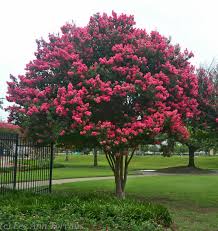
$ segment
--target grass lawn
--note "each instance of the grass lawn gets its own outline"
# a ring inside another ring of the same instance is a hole
[[[58,179],[71,178],[88,177],[107,176],[112,176],[113,174],[110,168],[106,167],[101,167],[83,166],[73,166],[75,167],[58,168],[54,168],[53,173],[53,179]]]
[[[179,166],[183,165],[187,165],[188,161],[188,156],[179,156],[165,157],[158,155],[156,156],[134,156],[131,162],[130,163],[129,168],[133,170],[140,169],[158,169],[162,168]],[[69,161],[65,161],[65,156],[63,155],[58,155],[55,159],[55,164],[65,167],[72,167],[77,166],[82,167],[93,166],[93,156],[91,155],[71,155],[69,159]],[[218,169],[218,156],[196,156],[195,158],[196,162],[196,166],[197,166],[201,168],[214,169]],[[108,164],[106,159],[104,155],[99,155],[98,158],[98,162],[99,166],[104,167],[108,167]]]
[[[104,155],[99,155],[98,160],[99,167],[93,167],[93,156],[87,155],[71,155],[69,161],[65,161],[65,155],[60,155],[55,158],[54,164],[53,175],[53,179],[77,178],[82,177],[112,176],[113,174],[110,168]],[[175,156],[169,157],[155,156],[135,156],[130,163],[129,168],[129,175],[136,174],[137,170],[144,169],[160,169],[164,168],[171,167],[186,165],[188,161],[188,156]],[[214,157],[206,156],[196,157],[196,165],[201,168],[208,169],[218,169],[218,156],[212,156]],[[32,177],[41,179],[39,171],[33,170],[28,173],[24,172],[19,172],[17,181],[29,181]],[[11,178],[12,181],[13,177],[10,172],[6,174],[7,181]]]
[[[87,155],[71,155],[69,161],[65,161],[65,155],[60,155],[56,157],[54,162],[55,166],[53,173],[53,179],[70,178],[82,177],[105,176],[109,176],[113,174],[110,168],[104,155],[98,155],[98,161],[99,167],[93,167],[93,156]],[[136,170],[143,169],[159,169],[163,168],[179,166],[183,165],[187,165],[188,161],[188,156],[174,156],[170,157],[154,156],[135,156],[130,163],[129,168],[129,174],[134,174]],[[203,156],[199,157],[196,157],[196,166],[205,169],[218,169],[218,156]]]
[[[128,197],[137,197],[148,202],[154,202],[163,204],[169,209],[174,219],[176,230],[187,231],[218,231],[218,196],[217,194],[218,176],[208,176],[202,175],[198,176],[194,175],[183,175],[181,176],[152,176],[140,178],[129,179],[127,185],[126,191]],[[102,181],[81,182],[58,185],[53,187],[55,191],[84,192],[107,191],[108,193],[113,192],[114,186],[114,182],[111,180],[106,180]]]

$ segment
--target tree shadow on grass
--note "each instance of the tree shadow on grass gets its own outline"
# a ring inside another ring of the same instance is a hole
[[[64,164],[60,163],[62,164],[57,163],[57,165],[55,162],[54,167],[55,168],[71,168],[78,169],[83,168],[98,169],[106,170],[110,170],[110,168],[106,166],[101,166],[85,165],[78,165],[68,164]]]
[[[167,173],[171,174],[169,173],[176,174],[218,174],[218,170],[204,169],[203,169],[196,167],[181,166],[177,166],[175,167],[171,167],[160,169],[155,172],[160,173]]]

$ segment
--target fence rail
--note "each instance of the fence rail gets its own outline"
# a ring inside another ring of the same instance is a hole
[[[35,192],[51,192],[52,180],[53,158],[53,144],[40,145],[34,142],[30,141],[18,136],[17,134],[4,133],[0,133],[0,193],[8,192],[6,191],[11,190],[27,190]]]

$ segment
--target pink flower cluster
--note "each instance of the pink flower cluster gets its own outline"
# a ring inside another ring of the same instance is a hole
[[[0,131],[6,131],[17,132],[19,130],[19,126],[9,123],[5,122],[0,122]]]

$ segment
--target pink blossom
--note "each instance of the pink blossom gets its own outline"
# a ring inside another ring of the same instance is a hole
[[[86,111],[85,114],[85,115],[90,116],[92,113],[90,111]]]
[[[65,131],[63,130],[59,133],[61,137],[62,136],[65,134]]]
[[[99,133],[94,131],[90,134],[93,136],[95,136],[99,135]]]

